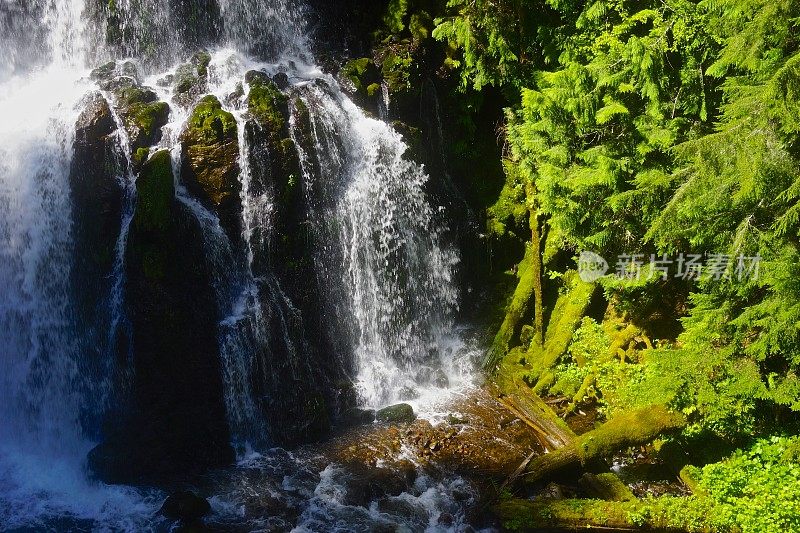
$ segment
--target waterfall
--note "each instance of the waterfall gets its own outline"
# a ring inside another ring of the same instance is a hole
[[[423,404],[427,397],[466,383],[470,377],[469,353],[454,323],[460,297],[454,279],[460,256],[448,240],[442,206],[431,205],[427,170],[407,157],[405,140],[384,121],[367,115],[352,102],[334,79],[315,66],[305,34],[303,6],[290,0],[218,0],[214,1],[122,0],[103,2],[76,0],[7,0],[0,5],[0,232],[0,450],[0,523],[21,527],[49,527],[64,515],[84,527],[135,530],[151,523],[158,491],[107,486],[86,477],[86,454],[107,432],[102,422],[126,410],[136,351],[126,310],[126,252],[136,204],[136,172],[123,118],[113,108],[114,92],[89,79],[89,70],[112,58],[132,58],[145,86],[155,88],[159,100],[170,102],[171,114],[160,141],[145,151],[171,150],[177,202],[199,227],[217,309],[217,337],[227,419],[233,443],[263,449],[277,442],[293,442],[310,430],[301,418],[328,417],[355,403],[375,408],[403,400]],[[235,119],[238,130],[241,236],[228,233],[216,213],[188,190],[181,176],[181,136],[194,101],[179,101],[166,78],[179,70],[181,62],[203,47],[212,52],[204,93],[214,94]],[[82,249],[78,228],[84,223],[70,181],[73,159],[76,120],[98,90],[111,105],[115,131],[106,138],[111,150],[104,161],[119,183],[120,207],[109,270],[80,277],[82,255],[96,251]],[[246,73],[255,70],[286,80],[281,86],[289,111],[286,128],[299,158],[299,195],[288,223],[277,198],[275,175],[256,176],[261,158],[277,157],[254,145],[252,117],[248,114]],[[281,227],[311,263],[293,270],[295,258],[278,247]],[[300,105],[308,111],[307,125],[301,117]]]
[[[429,386],[437,382],[443,387],[454,376],[445,339],[452,331],[458,296],[453,278],[459,255],[443,241],[441,221],[424,193],[428,178],[423,168],[405,157],[407,148],[399,134],[384,122],[366,116],[332,82],[324,88],[314,84],[305,89],[304,97],[314,119],[314,154],[322,162],[315,170],[305,157],[305,172],[308,191],[321,191],[310,203],[324,207],[315,214],[315,225],[324,233],[319,240],[339,249],[318,254],[321,271],[334,271],[341,285],[333,297],[345,300],[333,303],[351,311],[344,323],[349,322],[357,373],[356,380],[358,392],[366,405],[379,406],[408,398],[409,388]]]

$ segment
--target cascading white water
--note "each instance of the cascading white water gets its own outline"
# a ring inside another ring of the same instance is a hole
[[[253,54],[273,60],[289,57],[310,59],[305,34],[305,26],[302,13],[302,4],[293,0],[219,0],[224,29],[224,37],[228,45],[247,54]]]
[[[73,254],[72,215],[69,180],[73,136],[82,98],[92,87],[84,80],[86,55],[89,48],[83,2],[64,0],[41,1],[3,4],[3,9],[17,10],[3,19],[7,24],[0,36],[0,115],[0,274],[3,290],[0,299],[0,522],[3,527],[45,527],[49,516],[136,528],[137,518],[152,512],[152,506],[130,489],[105,487],[88,482],[83,467],[86,454],[92,446],[81,420],[102,402],[106,376],[95,375],[80,351],[79,326],[72,302],[71,270]]]
[[[306,154],[303,158],[308,191],[321,191],[309,203],[318,207],[314,215],[317,226],[333,228],[333,232],[325,235],[325,246],[339,247],[332,253],[321,253],[320,270],[338,272],[344,285],[336,296],[347,299],[342,303],[351,313],[357,389],[364,404],[377,407],[394,402],[411,400],[431,389],[444,389],[465,383],[470,373],[470,363],[458,352],[464,349],[453,327],[459,296],[453,277],[459,258],[457,252],[443,241],[441,222],[425,193],[428,177],[423,168],[405,157],[407,147],[401,136],[386,123],[369,117],[340,91],[332,79],[324,85],[312,84],[303,89],[303,97],[312,114],[316,158],[320,158],[319,171],[314,170]]]

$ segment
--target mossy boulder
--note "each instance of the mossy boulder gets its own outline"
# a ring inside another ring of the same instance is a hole
[[[276,84],[265,73],[257,71],[250,71],[245,75],[245,80],[249,86],[247,101],[248,112],[268,134],[273,142],[285,137],[288,111],[288,97],[281,92]]]
[[[137,202],[132,224],[136,231],[143,235],[160,235],[168,232],[172,224],[175,196],[174,181],[170,153],[166,150],[161,150],[144,163],[136,182]],[[146,279],[152,281],[159,281],[165,278],[169,259],[163,248],[157,245],[145,245],[139,250],[143,275]]]
[[[401,403],[378,410],[376,414],[376,418],[379,422],[392,423],[407,423],[412,422],[417,418],[411,405],[405,403]]]
[[[217,213],[223,226],[230,235],[238,235],[240,231],[241,191],[237,123],[232,114],[224,110],[216,97],[209,95],[201,99],[194,108],[180,139],[182,150],[182,178],[189,190],[209,207]]]
[[[129,137],[129,143],[132,154],[143,148],[147,148],[158,143],[162,135],[161,128],[168,122],[170,110],[166,102],[159,101],[155,92],[148,88],[133,84],[131,77],[118,80],[119,84],[114,90],[116,101],[116,106]]]
[[[172,170],[172,161],[169,151],[161,150],[155,154],[144,163],[139,177],[136,182],[137,196],[137,205],[133,223],[140,230],[149,232],[166,230],[171,220],[171,206],[175,198],[174,180]]]
[[[250,193],[257,197],[269,192],[274,199],[274,220],[271,235],[253,235],[258,240],[271,239],[274,258],[273,270],[292,269],[294,276],[308,259],[305,246],[305,229],[301,224],[305,219],[302,189],[302,178],[298,151],[289,131],[290,113],[288,97],[280,91],[272,79],[263,72],[253,71],[247,73],[246,80],[249,88],[247,96],[248,119],[245,126],[248,143],[251,148],[250,158],[251,176]],[[259,272],[266,268],[267,257],[256,253],[254,269]],[[286,289],[291,291],[291,280],[287,279]]]

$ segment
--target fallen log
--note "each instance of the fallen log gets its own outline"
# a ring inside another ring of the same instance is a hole
[[[616,416],[598,428],[576,438],[571,442],[546,454],[531,460],[525,470],[524,479],[525,483],[533,483],[569,466],[578,465],[584,466],[592,460],[610,456],[622,449],[648,444],[657,437],[678,431],[685,427],[687,421],[683,414],[671,412],[663,405],[656,405],[634,410]]]
[[[733,532],[740,531],[737,527],[717,519],[720,513],[715,503],[709,499],[698,499],[691,497],[662,497],[650,500],[637,500],[620,502],[593,500],[533,500],[509,499],[495,506],[494,511],[499,516],[503,531],[534,532],[561,530],[620,531],[652,531]]]
[[[490,387],[490,392],[507,408],[515,415],[537,431],[544,446],[551,450],[565,446],[576,438],[575,434],[561,418],[538,395],[534,394],[530,388],[522,379],[514,365],[508,359],[504,362]]]

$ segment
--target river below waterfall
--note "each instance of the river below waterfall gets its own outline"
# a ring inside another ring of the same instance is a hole
[[[455,436],[477,430],[473,452],[522,459],[534,438],[498,444],[492,432],[514,423],[474,383],[479,344],[456,319],[461,296],[456,280],[460,254],[435,182],[409,155],[407,142],[390,124],[355,105],[336,77],[316,65],[305,33],[303,5],[288,1],[230,0],[215,2],[40,0],[25,2],[0,3],[0,298],[0,531],[167,531],[177,527],[158,512],[166,496],[175,490],[192,489],[210,500],[209,531],[464,531],[494,527],[481,516],[481,494],[487,481],[477,467],[464,470],[451,458],[467,453]],[[400,402],[411,405],[418,420],[353,424],[351,417]]]

